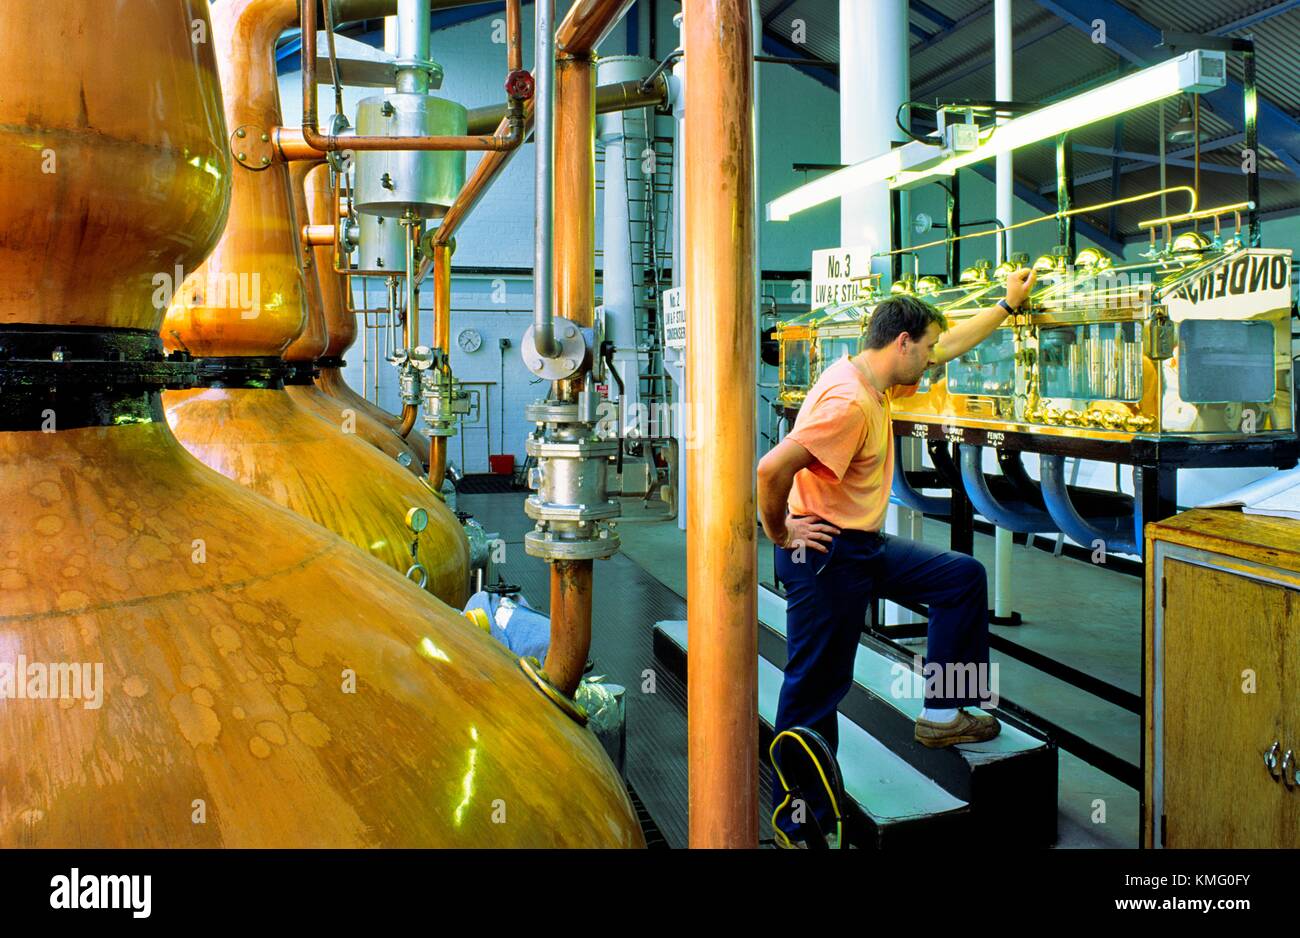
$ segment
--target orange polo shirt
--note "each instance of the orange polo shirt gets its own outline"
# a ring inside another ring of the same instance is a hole
[[[884,523],[891,490],[894,462],[894,445],[890,409],[891,401],[914,394],[918,386],[895,386],[883,395],[868,382],[866,377],[846,356],[827,367],[807,395],[789,437],[809,451],[816,461],[796,474],[788,501],[790,512],[797,515],[814,515],[842,529],[879,531]]]

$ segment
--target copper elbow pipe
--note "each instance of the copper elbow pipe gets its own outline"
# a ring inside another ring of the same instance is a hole
[[[532,90],[519,89],[525,97],[516,97],[515,73],[521,72],[520,20],[520,0],[507,0],[507,58],[511,67],[506,89],[510,95],[505,133],[491,136],[481,135],[388,136],[384,135],[352,135],[344,137],[319,133],[317,111],[316,61],[316,3],[311,1],[302,5],[301,28],[301,53],[303,112],[302,136],[306,145],[321,151],[351,150],[414,151],[506,151],[516,149],[523,141],[523,102]]]
[[[633,0],[577,0],[556,30],[555,41],[557,52],[573,55],[586,55],[592,53],[632,5]]]
[[[412,404],[404,404],[401,416],[401,422],[396,431],[401,438],[406,438],[413,428],[417,417],[418,407]]]
[[[287,162],[303,160],[318,161],[325,159],[326,153],[309,145],[304,138],[301,128],[274,127],[271,134],[275,157],[280,161]]]
[[[572,697],[578,686],[585,668],[591,641],[592,577],[592,561],[568,561],[561,560],[550,563],[550,585],[552,633],[544,667],[547,678],[554,686],[568,697]],[[562,628],[555,628],[556,623],[562,624]]]

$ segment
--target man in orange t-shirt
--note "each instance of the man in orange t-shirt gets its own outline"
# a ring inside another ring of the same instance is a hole
[[[758,463],[758,502],[764,530],[776,546],[776,574],[787,590],[787,662],[774,730],[805,726],[821,734],[834,752],[837,745],[837,707],[852,684],[854,659],[869,602],[875,597],[924,603],[929,607],[926,668],[937,663],[940,675],[977,673],[983,685],[988,663],[987,579],[985,569],[975,558],[881,533],[890,497],[895,455],[890,413],[892,401],[913,394],[926,369],[957,357],[987,338],[1028,296],[1036,277],[1025,268],[1008,276],[1006,299],[949,329],[941,312],[917,297],[897,294],[882,301],[873,311],[863,352],[828,365],[809,392],[791,432]],[[971,688],[962,696],[933,696],[931,682],[926,680],[926,701],[915,726],[915,741],[932,748],[991,739],[1001,730],[996,717],[965,710],[988,698],[986,687]]]

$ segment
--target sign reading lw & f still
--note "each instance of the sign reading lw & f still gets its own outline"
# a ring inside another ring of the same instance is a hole
[[[826,249],[812,252],[812,284],[811,309],[817,309],[827,305],[848,303],[867,298],[870,292],[872,249],[865,246]]]

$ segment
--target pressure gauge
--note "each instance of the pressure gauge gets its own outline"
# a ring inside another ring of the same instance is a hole
[[[458,345],[463,352],[470,353],[477,351],[480,347],[482,343],[482,336],[476,329],[468,328],[461,331],[458,336]]]
[[[412,507],[408,511],[405,519],[408,527],[414,532],[418,534],[424,530],[428,523],[428,513],[426,509],[419,507]]]

